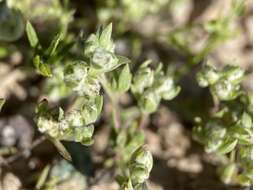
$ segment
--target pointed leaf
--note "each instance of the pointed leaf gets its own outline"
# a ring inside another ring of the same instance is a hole
[[[218,152],[221,154],[226,154],[230,152],[234,149],[237,144],[238,140],[236,139],[227,139],[223,141],[223,142],[218,149]]]
[[[112,29],[112,23],[111,23],[103,29],[100,36],[100,43],[102,44],[106,44],[110,43],[111,39]]]
[[[51,69],[50,69],[49,65],[42,62],[39,55],[36,55],[34,59],[34,64],[39,74],[40,74],[46,77],[51,77],[52,75]]]
[[[131,62],[130,59],[129,59],[126,57],[118,55],[116,55],[117,59],[118,59],[118,63],[119,65],[128,64]]]
[[[49,139],[55,146],[59,152],[66,160],[71,161],[72,161],[71,155],[70,154],[64,146],[59,140],[51,138],[52,137],[48,137]]]
[[[99,116],[102,110],[103,104],[103,96],[98,96],[95,98],[95,102],[97,110],[97,113]]]
[[[28,20],[26,26],[26,31],[28,39],[30,43],[31,47],[35,48],[38,44],[39,41],[36,33],[35,30],[32,25]]]
[[[250,115],[248,113],[244,112],[242,116],[242,120],[241,121],[244,127],[249,128],[251,128],[252,124],[252,120]]]
[[[54,38],[49,47],[47,50],[47,53],[50,55],[48,56],[53,56],[56,52],[56,50],[59,44],[62,39],[62,33],[58,34],[54,37]]]
[[[220,172],[219,170],[221,177],[222,181],[226,184],[228,184],[232,182],[233,178],[235,175],[237,171],[237,167],[236,164],[232,163],[231,163],[227,165],[226,165],[220,169]]]
[[[43,170],[40,176],[39,177],[39,178],[36,184],[36,190],[40,190],[44,185],[45,184],[49,173],[50,167],[48,164]]]
[[[119,75],[118,87],[118,91],[121,92],[127,92],[125,91],[129,90],[130,86],[131,86],[131,82],[132,76],[130,71],[129,66],[130,65],[126,64]]]

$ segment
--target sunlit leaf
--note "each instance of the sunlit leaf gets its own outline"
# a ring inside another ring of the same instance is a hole
[[[64,146],[59,140],[49,137],[48,137],[49,139],[55,146],[59,152],[66,160],[71,161],[72,161],[72,158],[70,154]]]
[[[31,46],[32,47],[34,48],[38,45],[39,41],[35,30],[32,25],[28,20],[26,26],[26,31],[29,42]]]

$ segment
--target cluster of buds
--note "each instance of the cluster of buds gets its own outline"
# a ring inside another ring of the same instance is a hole
[[[230,179],[235,176],[239,176],[236,181],[241,184],[252,184],[252,179],[253,175],[251,170],[252,166],[253,156],[253,133],[252,118],[252,114],[245,112],[241,114],[239,110],[237,113],[223,110],[223,114],[219,113],[219,116],[215,116],[204,124],[200,121],[194,128],[193,132],[195,139],[205,145],[206,152],[211,153],[217,153],[223,155],[229,154],[233,154],[232,151],[236,155],[232,163],[230,162],[222,168],[221,176],[225,183],[228,183],[234,180]],[[230,117],[230,122],[226,121]]]
[[[245,185],[249,185],[252,184],[253,175],[252,171],[253,151],[253,139],[252,110],[250,109],[251,103],[249,95],[240,89],[240,83],[245,75],[245,71],[236,66],[226,66],[223,70],[218,72],[216,68],[208,64],[207,63],[197,75],[197,78],[200,86],[205,87],[209,86],[213,96],[218,98],[218,100],[223,101],[220,105],[218,111],[204,122],[199,118],[196,120],[198,124],[193,128],[193,134],[198,141],[205,145],[206,152],[217,153],[221,155],[225,155],[230,154],[230,160],[220,171],[221,176],[225,183],[233,182]]]
[[[137,71],[133,78],[133,83],[131,89],[133,93],[136,97],[138,100],[139,105],[142,111],[146,113],[151,113],[157,110],[159,104],[162,99],[166,100],[170,100],[177,96],[180,91],[181,88],[178,86],[176,86],[173,78],[172,75],[164,73],[162,70],[162,64],[159,64],[158,68],[156,70],[152,70],[148,65],[152,62],[150,61],[145,61],[140,67]]]
[[[99,31],[95,34],[91,34],[88,38],[85,44],[84,53],[85,57],[89,60],[88,63],[81,61],[77,61],[73,63],[68,64],[65,69],[64,75],[64,79],[67,85],[81,96],[94,96],[98,95],[101,88],[100,81],[104,79],[100,79],[104,74],[108,74],[123,64],[128,66],[126,61],[120,56],[114,54],[115,45],[111,39],[112,28],[112,24],[110,24],[101,31]]]
[[[153,166],[153,159],[151,153],[143,148],[144,147],[139,147],[138,149],[134,151],[128,164],[128,169],[125,176],[124,176],[117,177],[122,189],[127,190],[140,190],[146,187],[146,181],[149,177],[151,170]]]
[[[250,113],[244,112],[241,114],[240,112],[234,113],[236,112],[224,111],[223,109],[219,116],[215,116],[203,125],[201,121],[194,129],[194,134],[197,140],[201,142],[206,145],[206,152],[218,152],[221,154],[226,154],[230,152],[235,149],[237,145],[240,146],[249,146],[253,145],[253,134],[252,117]],[[229,124],[226,119],[230,118]]]
[[[90,70],[86,62],[80,61],[76,61],[78,62],[71,63],[66,66],[64,74],[64,80],[66,83],[66,85],[81,96],[94,96],[99,95],[100,88],[99,78],[98,78],[94,76],[90,73]]]
[[[197,73],[197,80],[200,86],[203,87],[210,87],[211,93],[220,100],[223,101],[233,100],[233,99],[237,98],[240,93],[240,84],[244,77],[245,73],[245,71],[239,67],[235,66],[226,66],[223,70],[219,71],[212,65],[210,64],[204,64],[200,72]]]
[[[89,66],[93,69],[103,73],[108,72],[113,70],[119,66],[119,61],[118,57],[114,54],[115,46],[115,45],[111,39],[112,29],[112,23],[105,28],[101,32],[99,31],[95,34],[91,34],[88,38],[85,45],[84,54],[89,60]]]
[[[101,31],[90,35],[85,43],[84,54],[88,61],[86,62],[81,60],[68,63],[64,68],[59,68],[57,75],[53,76],[51,72],[51,69],[47,64],[43,63],[39,60],[37,65],[38,71],[46,76],[57,77],[56,81],[61,80],[61,83],[56,82],[56,84],[64,84],[67,89],[63,89],[68,93],[73,92],[77,94],[74,106],[70,110],[65,113],[62,109],[49,109],[46,103],[42,102],[37,109],[37,123],[39,130],[54,139],[80,142],[83,144],[88,145],[92,143],[92,139],[91,139],[94,129],[93,123],[97,120],[101,112],[103,103],[103,96],[100,95],[101,84],[104,76],[109,74],[121,65],[125,65],[121,71],[116,84],[119,89],[128,90],[131,83],[131,74],[128,65],[128,59],[114,54],[114,44],[111,39],[112,25],[110,24]],[[27,31],[29,40],[32,47],[36,47],[40,46],[35,30],[29,22],[27,25]],[[49,59],[58,53],[58,48],[61,44],[62,36],[58,34],[48,49]],[[36,54],[35,59],[38,57],[44,57]]]
[[[205,145],[205,149],[207,153],[217,152],[223,154],[225,154],[231,152],[235,147],[237,143],[237,139],[231,137],[229,133],[228,134],[228,129],[217,121],[216,122],[215,120],[207,122],[204,127],[200,124],[194,128],[194,132],[195,138],[196,139]]]
[[[65,113],[61,108],[57,109],[50,109],[48,106],[46,101],[42,101],[37,108],[36,114],[38,115],[36,120],[39,131],[49,136],[54,139],[79,142],[85,145],[89,145],[93,142],[92,137],[94,130],[94,126],[90,123],[95,119],[90,117],[90,120],[87,120],[86,112],[93,114],[88,110],[85,105],[81,110],[72,110],[69,112]],[[97,112],[99,115],[98,111]]]

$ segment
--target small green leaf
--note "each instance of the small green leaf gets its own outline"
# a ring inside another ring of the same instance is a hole
[[[219,145],[218,152],[221,154],[226,154],[230,152],[234,149],[237,144],[238,140],[236,139],[232,139],[228,138],[230,139],[225,139],[220,146]]]
[[[95,102],[97,110],[97,114],[100,115],[101,112],[103,107],[103,96],[98,96],[95,98]]]
[[[59,121],[64,119],[64,114],[65,116],[64,111],[60,106],[59,110],[59,114],[58,119]]]
[[[48,136],[48,138],[55,146],[59,152],[66,160],[71,161],[72,161],[71,155],[70,154],[64,146],[59,140],[52,138]]]
[[[234,138],[238,139],[238,144],[243,145],[251,145],[253,143],[252,141],[253,133],[251,129],[245,127],[237,126],[237,125],[230,128],[230,132]]]
[[[174,87],[174,88],[169,91],[165,93],[164,93],[162,97],[163,97],[163,99],[167,100],[171,100],[175,98],[180,92],[181,91],[181,87],[177,86]]]
[[[0,112],[2,108],[5,103],[5,99],[2,99],[1,97],[0,102]]]
[[[116,55],[117,59],[118,59],[118,63],[119,65],[128,64],[132,61],[131,60],[124,56]]]
[[[42,62],[42,61],[39,55],[36,55],[34,58],[34,64],[39,74],[40,74],[46,77],[51,77],[52,75],[51,69],[48,64]]]
[[[131,82],[132,76],[130,71],[129,66],[127,63],[123,68],[119,75],[118,84],[118,91],[121,92],[127,92],[125,91],[129,90],[130,86],[131,86]]]
[[[43,170],[39,177],[38,182],[37,180],[36,187],[35,186],[36,190],[39,190],[43,188],[44,184],[45,184],[49,173],[50,167],[48,164]]]
[[[48,49],[47,50],[48,55],[50,56],[54,56],[56,52],[56,50],[59,44],[62,39],[62,33],[58,34],[57,34],[52,41]]]
[[[149,172],[146,166],[141,164],[135,163],[137,164],[132,164],[130,165],[131,177],[132,181],[136,184],[141,184],[145,182],[145,180],[147,180],[149,176]]]
[[[248,113],[244,112],[242,116],[242,120],[241,121],[243,126],[247,128],[251,128],[252,124],[252,120],[250,115]]]
[[[34,48],[38,45],[39,41],[36,33],[35,30],[32,25],[29,21],[27,21],[26,28],[26,30],[28,38],[29,41],[31,46]]]
[[[50,67],[46,64],[40,64],[39,71],[41,75],[42,73],[42,75],[47,77],[51,77],[52,75]]]
[[[221,168],[219,172],[222,180],[225,184],[228,184],[232,182],[236,174],[237,170],[236,164],[232,163],[231,163],[227,165],[225,165],[225,166]]]
[[[102,45],[110,43],[111,39],[112,29],[112,23],[109,24],[109,25],[105,27],[101,33],[100,38],[100,42]]]

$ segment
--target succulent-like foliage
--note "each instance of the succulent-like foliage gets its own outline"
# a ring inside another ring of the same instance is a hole
[[[226,66],[223,70],[218,70],[212,65],[208,64],[203,66],[202,70],[196,75],[200,86],[205,87],[209,87],[214,99],[218,99],[216,112],[204,120],[197,118],[197,124],[193,130],[194,137],[200,142],[204,144],[207,152],[211,152],[223,155],[230,155],[230,160],[220,171],[221,177],[226,183],[235,182],[247,185],[252,184],[252,171],[251,169],[253,137],[252,119],[252,114],[250,96],[245,90],[243,90],[240,84],[245,75],[245,71],[239,67],[233,66]]]
[[[61,140],[72,141],[80,142],[85,145],[89,145],[92,144],[92,137],[94,130],[94,126],[92,125],[86,124],[85,117],[85,112],[87,112],[87,110],[83,110],[86,108],[79,110],[73,110],[67,113],[64,113],[64,112],[61,108],[58,110],[48,108],[48,104],[44,101],[39,104],[39,105],[37,109],[37,124],[39,131],[46,134],[55,139]]]
[[[153,159],[151,153],[148,151],[143,147],[140,147],[134,151],[131,156],[126,168],[123,169],[125,170],[123,174],[123,175],[118,176],[118,181],[121,186],[121,189],[128,190],[138,190],[147,189],[145,182],[149,177],[151,170],[153,166]]]
[[[85,43],[84,50],[84,58],[86,58],[87,62],[80,60],[72,62],[63,67],[65,68],[59,70],[62,72],[55,76],[58,80],[62,80],[66,87],[72,91],[76,96],[75,104],[70,110],[65,111],[61,108],[49,108],[47,101],[42,101],[37,108],[36,114],[37,114],[36,120],[39,131],[45,134],[49,137],[62,153],[63,156],[68,157],[68,155],[63,147],[59,143],[60,140],[79,142],[85,145],[89,145],[93,142],[92,138],[94,130],[93,124],[98,118],[102,109],[103,103],[103,97],[99,95],[102,87],[111,96],[128,91],[131,87],[132,75],[128,64],[130,62],[127,58],[120,56],[114,54],[114,44],[111,39],[112,25],[110,24],[101,31],[100,30],[95,34],[90,35]],[[122,159],[121,163],[118,163],[122,170],[128,172],[123,172],[120,178],[119,182],[123,189],[143,189],[146,181],[152,168],[153,162],[151,153],[143,148],[144,140],[144,135],[136,129],[136,125],[127,128],[115,129],[116,135],[115,144]],[[162,70],[161,65],[154,71],[147,67],[150,62],[145,62],[137,72],[133,80],[132,90],[136,95],[145,94],[144,99],[140,96],[139,98],[141,109],[145,109],[154,112],[157,108],[161,99],[169,100],[175,97],[181,88],[175,86],[174,81],[171,75],[166,75]],[[31,46],[36,48],[38,45],[37,35],[29,22],[27,25],[28,36]],[[156,82],[152,79],[156,77],[161,82]],[[158,98],[152,106],[150,101],[153,101]],[[57,43],[54,48],[57,53]],[[146,79],[150,80],[145,82]]]
[[[162,64],[159,65],[156,69],[157,70],[152,70],[148,65],[152,62],[150,61],[145,61],[140,67],[135,74],[133,78],[133,83],[131,87],[131,89],[133,93],[137,99],[140,107],[143,112],[146,113],[152,113],[156,111],[158,107],[160,102],[162,99],[166,100],[170,100],[177,96],[180,91],[180,87],[175,84],[173,77],[173,75],[169,73],[165,73],[162,69]]]
[[[242,69],[236,66],[226,66],[223,70],[219,71],[212,65],[208,63],[203,65],[202,69],[197,73],[197,80],[199,84],[201,87],[205,87],[209,86],[212,94],[220,100],[222,101],[231,100],[235,99],[240,93],[240,84],[244,77],[245,71]]]

